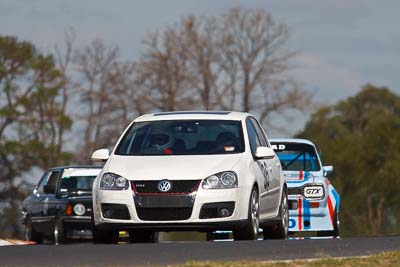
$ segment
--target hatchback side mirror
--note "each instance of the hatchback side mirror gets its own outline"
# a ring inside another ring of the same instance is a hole
[[[91,160],[95,161],[96,162],[104,162],[108,160],[109,156],[109,150],[107,149],[101,149],[94,151],[92,155],[91,156]]]
[[[333,171],[333,166],[323,166],[324,175],[327,175],[332,173]]]
[[[257,147],[256,152],[254,156],[258,159],[271,159],[275,157],[275,153],[273,149],[269,147]]]

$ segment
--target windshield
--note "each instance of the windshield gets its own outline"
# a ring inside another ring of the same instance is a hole
[[[62,177],[60,185],[60,193],[83,193],[88,194],[86,193],[91,193],[92,189],[92,185],[94,180],[97,176],[64,176],[66,177]]]
[[[310,145],[306,144],[284,143],[276,143],[272,142],[271,144],[273,148],[278,156],[281,162],[282,167],[284,171],[318,171],[321,169],[317,154],[314,147]]]
[[[120,155],[194,155],[223,154],[239,153],[244,152],[244,145],[241,121],[213,120],[171,120],[169,121],[160,121],[140,122],[134,123],[122,139],[116,150],[115,154]]]

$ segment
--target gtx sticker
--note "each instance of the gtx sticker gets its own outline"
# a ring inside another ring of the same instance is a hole
[[[304,188],[304,197],[309,198],[322,198],[324,194],[324,192],[323,187],[319,186],[308,186]]]

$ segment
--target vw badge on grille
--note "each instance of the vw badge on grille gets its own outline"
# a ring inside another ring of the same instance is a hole
[[[171,182],[170,182],[167,180],[161,180],[158,184],[158,190],[162,192],[167,192],[171,190],[172,186]]]

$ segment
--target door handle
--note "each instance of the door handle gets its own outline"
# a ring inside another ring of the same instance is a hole
[[[270,165],[268,168],[270,173],[272,173],[272,167]]]

